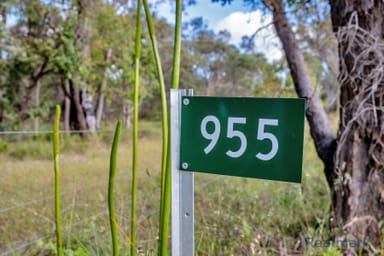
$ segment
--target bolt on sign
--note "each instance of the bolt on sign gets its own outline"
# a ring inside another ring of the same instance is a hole
[[[228,97],[182,96],[181,119],[180,170],[254,178],[301,183],[302,174],[303,141],[304,125],[305,100],[294,98],[250,98]]]

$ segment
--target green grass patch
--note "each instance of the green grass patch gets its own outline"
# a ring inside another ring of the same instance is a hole
[[[302,185],[279,182],[196,173],[195,177],[195,241],[196,255],[341,255],[339,248],[314,247],[306,245],[306,238],[325,240],[330,239],[328,221],[330,206],[330,197],[320,161],[317,157],[311,140],[306,130]],[[88,141],[78,140],[76,136],[60,136],[63,147],[60,158],[61,166],[61,197],[63,244],[65,255],[112,255],[108,208],[108,196],[109,156],[113,133],[110,138],[91,136]],[[22,159],[16,159],[6,153],[0,155],[0,254],[11,251],[20,246],[24,246],[22,250],[17,251],[10,255],[54,255],[54,211],[53,190],[54,174],[52,170],[52,161],[47,157],[35,156],[28,154]],[[161,152],[161,138],[156,130],[160,130],[160,123],[145,123],[141,125],[151,131],[139,140],[137,219],[137,249],[139,255],[157,255],[158,247]],[[130,131],[123,131],[117,157],[117,174],[115,178],[115,192],[116,217],[119,233],[119,251],[126,256],[130,249],[130,239],[131,147]],[[51,156],[52,147],[47,145],[45,140],[26,140],[24,146],[21,141],[7,142],[9,152],[18,147],[32,148],[36,142]]]

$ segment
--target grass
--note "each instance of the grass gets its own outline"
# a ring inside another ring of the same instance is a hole
[[[116,167],[117,159],[117,154],[120,137],[121,131],[121,121],[118,121],[116,127],[111,151],[110,162],[109,184],[108,189],[108,200],[109,212],[111,232],[112,237],[113,251],[113,256],[118,256],[119,252],[118,232],[115,212],[114,193],[114,187],[117,165]],[[134,216],[136,220],[136,215],[134,215]]]
[[[341,255],[336,248],[311,247],[305,245],[305,238],[320,239],[325,240],[330,238],[327,227],[330,203],[329,194],[322,172],[322,165],[317,157],[310,138],[306,131],[302,185],[252,179],[248,179],[196,173],[195,192],[195,250],[197,255],[294,255]],[[50,255],[55,253],[53,188],[54,178],[51,161],[44,155],[34,155],[29,149],[23,159],[16,158],[9,153],[16,147],[35,147],[51,155],[51,143],[45,139],[31,140],[7,142],[7,151],[0,154],[0,255],[5,254],[21,246],[25,247],[8,255]],[[61,200],[64,255],[112,255],[108,211],[108,193],[109,157],[113,134],[92,137],[86,142],[82,142],[75,136],[64,135],[61,139]],[[161,124],[144,122],[141,127],[138,168],[137,247],[138,255],[157,255],[160,183],[161,155]],[[123,131],[117,158],[117,174],[115,180],[115,190],[116,220],[119,231],[120,252],[126,256],[130,248],[130,221],[131,143],[130,132]]]
[[[60,155],[60,136],[59,132],[60,128],[60,120],[61,110],[59,105],[56,105],[56,111],[55,118],[53,128],[53,153],[54,171],[55,203],[55,217],[56,239],[56,248],[58,256],[62,256],[63,254],[62,240],[61,225],[61,217],[60,198],[61,200],[60,191],[60,165],[59,161]]]
[[[112,136],[101,138],[96,137],[87,142],[78,141],[75,136],[64,136],[61,142],[63,146],[61,157],[62,223],[65,243],[75,244],[76,240],[86,240],[88,244],[94,242],[101,245],[101,249],[109,256],[110,237],[107,210],[108,165],[109,151],[112,140]],[[0,157],[1,164],[0,171],[0,212],[0,254],[23,243],[41,236],[52,234],[54,220],[53,201],[53,181],[52,160],[27,155],[22,161],[4,153]],[[145,137],[140,142],[144,152],[143,159],[139,158],[141,174],[138,179],[139,184],[145,184],[145,188],[155,192],[150,195],[140,195],[143,188],[139,188],[138,198],[142,204],[138,210],[140,225],[148,225],[142,216],[148,215],[148,204],[157,209],[159,191],[157,181],[159,160],[158,155],[157,140],[150,140]],[[130,172],[131,166],[129,157],[131,153],[130,147],[131,142],[126,131],[121,141],[117,166],[118,166],[115,189],[116,212],[119,225],[123,227],[125,232],[129,233],[128,223],[130,206]],[[40,147],[50,154],[51,146],[50,142],[42,141],[28,141],[25,145],[38,143]],[[153,126],[145,133],[158,138],[157,134],[153,132]],[[148,240],[153,238],[143,236],[143,232],[138,231],[142,238]],[[151,216],[157,224],[156,211]],[[128,239],[122,238],[125,242],[125,247],[128,247]],[[17,205],[23,205],[22,207],[6,210]],[[70,141],[76,139],[76,144]],[[39,201],[33,205],[33,200]],[[152,243],[155,248],[156,240]],[[22,142],[17,142],[18,147]],[[10,149],[13,144],[9,144]]]

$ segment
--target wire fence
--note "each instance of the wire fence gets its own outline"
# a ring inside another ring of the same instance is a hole
[[[0,252],[0,256],[6,256],[25,252],[31,249],[35,245],[46,240],[54,237],[54,233],[47,234],[41,234],[35,235],[24,242],[18,243],[12,248],[4,252]],[[6,214],[4,215],[12,214],[11,211],[18,209],[23,208],[53,200],[55,196],[51,195],[51,196],[36,198],[25,202],[17,203],[12,202],[14,205],[2,208],[0,208],[0,214]],[[64,229],[80,226],[89,222],[108,215],[108,209],[104,207],[104,209],[84,218],[81,218]],[[100,186],[105,185],[108,181],[101,181],[78,188],[74,189],[69,189],[61,192],[60,196],[63,198],[69,195],[78,194],[83,191],[87,191]],[[52,131],[0,131],[0,135],[37,135],[52,134]],[[113,133],[115,130],[81,131],[71,131],[61,130],[60,133],[63,134],[97,133],[95,134],[104,133]],[[154,216],[159,214],[159,210],[154,208],[153,209],[149,209],[142,215],[138,221],[140,223]],[[199,188],[201,189],[219,180],[219,176],[208,181],[200,183]],[[70,211],[79,206],[74,204],[70,204],[63,207],[62,213]],[[122,209],[130,206],[130,201],[127,201],[116,207],[118,209]],[[122,175],[117,177],[120,179],[126,179],[130,177],[130,175]],[[155,196],[159,193],[154,192],[151,196]]]
[[[38,135],[51,134],[54,132],[52,131],[47,130],[45,131],[26,131],[22,130],[24,131],[0,131],[0,135]],[[59,133],[62,134],[80,134],[89,133],[93,134],[100,133],[111,133],[115,131],[113,130],[98,130],[94,131],[86,130],[60,130]]]
[[[5,252],[0,252],[0,256],[7,256],[21,251],[30,247],[37,243],[48,239],[54,237],[54,233],[50,234],[41,234],[32,238],[28,241],[20,244],[13,248]],[[83,224],[88,223],[92,220],[94,221],[99,218],[106,216],[108,213],[108,209],[104,209],[85,218],[81,219],[71,224],[70,227],[66,227],[65,229],[71,229],[75,227],[81,226]],[[50,196],[46,197],[37,199],[10,207],[0,209],[0,213],[8,212],[14,209],[21,208],[42,202],[49,200],[53,200],[54,196]],[[145,214],[138,220],[138,224],[154,216],[159,214],[159,209],[152,209]],[[76,193],[89,190],[93,188],[104,184],[106,182],[98,182],[75,190]],[[218,176],[208,181],[199,184],[199,189],[202,189],[220,180]],[[130,206],[131,202],[125,202],[116,207],[118,210],[125,209]],[[74,209],[76,205],[70,205],[65,207],[65,211],[69,211]],[[68,191],[61,193],[61,197],[62,196],[74,193],[73,191]],[[122,175],[124,176],[119,176],[119,178],[128,178],[130,175]]]
[[[24,249],[35,244],[40,241],[43,241],[49,238],[54,236],[54,234],[50,234],[46,235],[43,235],[33,239],[25,243],[21,244],[10,250],[3,253],[0,253],[0,256],[4,256],[11,255],[17,252],[19,252]]]
[[[10,250],[7,251],[3,253],[0,252],[0,256],[4,256],[11,255],[17,252],[19,252],[37,243],[53,237],[54,237],[54,233],[50,234],[49,234],[36,236],[30,240],[24,243],[18,245]],[[72,224],[70,227],[66,227],[66,229],[71,229],[71,228],[79,226],[85,223],[89,223],[90,220],[95,220],[102,217],[106,216],[109,212],[107,208],[103,210],[98,212],[84,219],[82,219]],[[138,220],[137,224],[139,224],[151,217],[159,214],[159,210],[154,210],[150,211],[146,214],[142,218]],[[117,207],[115,207],[119,210],[123,209],[130,206],[130,202],[126,203],[124,203]]]
[[[40,198],[26,202],[17,204],[9,207],[4,208],[0,208],[0,213],[4,213],[12,210],[20,208],[24,208],[24,207],[40,203],[47,201],[53,200],[55,196],[51,195],[53,196],[49,196],[41,198]],[[106,181],[102,181],[104,182],[99,182],[91,184],[75,190],[75,194],[82,191],[86,191],[92,188],[93,188],[106,184]],[[61,198],[67,195],[73,194],[74,192],[73,190],[66,190],[68,191],[61,192],[60,195]],[[129,177],[129,175],[120,175],[122,176],[117,176],[117,178],[121,179],[125,179]]]

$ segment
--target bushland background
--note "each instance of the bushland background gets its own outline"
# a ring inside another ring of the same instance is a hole
[[[55,104],[63,107],[62,129],[74,133],[62,135],[62,208],[65,248],[68,255],[111,255],[107,205],[108,160],[113,127],[117,119],[123,120],[124,128],[120,150],[116,197],[119,228],[122,249],[129,248],[129,237],[131,145],[131,129],[134,74],[135,1],[37,1],[10,0],[0,3],[0,164],[0,255],[49,255],[55,253],[53,194],[52,136],[47,131],[52,129]],[[302,185],[201,174],[196,174],[196,252],[200,255],[259,255],[318,254],[339,255],[337,247],[321,248],[306,245],[305,238],[326,240],[332,237],[328,228],[330,205],[329,191],[309,133],[306,128]],[[254,45],[261,36],[258,29],[252,36],[244,36],[238,45],[231,44],[231,34],[227,31],[215,32],[207,27],[205,17],[196,17],[183,24],[180,83],[180,88],[193,88],[196,95],[252,96],[263,97],[296,97],[285,58],[270,60]],[[160,94],[149,37],[143,25],[140,91],[138,234],[138,250],[143,255],[157,255],[161,156]],[[322,1],[292,3],[288,9],[313,83],[336,130],[337,122],[337,68],[336,41],[332,34],[328,6]],[[166,86],[170,86],[174,27],[157,12],[153,2],[153,15]],[[227,8],[213,2],[211,8]],[[185,12],[193,1],[184,4]]]

